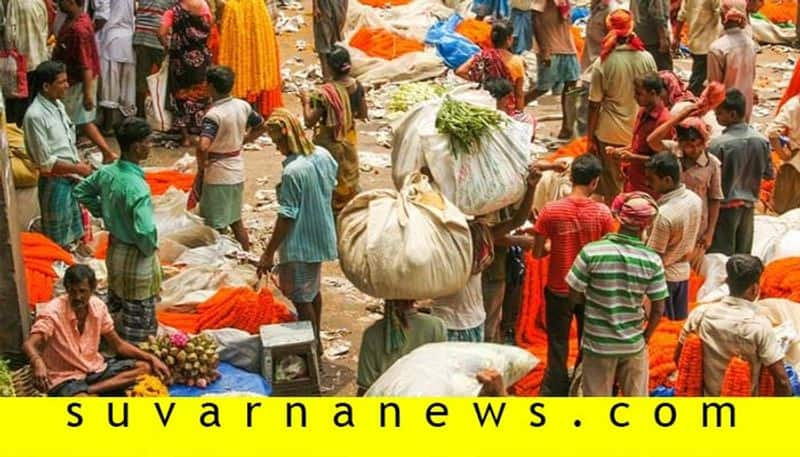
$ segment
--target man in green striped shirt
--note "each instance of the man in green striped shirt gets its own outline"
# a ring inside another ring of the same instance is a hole
[[[582,385],[584,396],[611,396],[616,382],[626,396],[648,396],[649,368],[647,342],[654,332],[663,312],[668,292],[663,264],[658,254],[641,241],[642,233],[650,226],[658,211],[657,203],[647,194],[634,192],[617,196],[611,210],[621,223],[619,233],[609,234],[600,240],[586,245],[578,255],[566,280],[570,288],[569,300],[575,305],[585,305],[585,315],[582,345],[583,378]],[[651,308],[648,317],[644,304],[644,297],[650,298]]]

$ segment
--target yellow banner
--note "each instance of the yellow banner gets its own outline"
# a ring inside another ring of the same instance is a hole
[[[800,454],[797,427],[798,401],[791,399],[632,399],[622,398],[586,399],[496,398],[462,399],[243,398],[155,399],[18,399],[0,399],[0,456],[139,456],[169,457],[192,456],[407,456],[584,456],[588,457],[638,455],[678,457],[703,456],[767,456]]]

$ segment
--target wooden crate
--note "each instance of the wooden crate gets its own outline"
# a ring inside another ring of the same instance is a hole
[[[312,325],[306,321],[289,323],[262,326],[260,330],[262,345],[262,374],[272,387],[273,396],[320,396],[320,375],[317,348]],[[281,360],[289,356],[298,356],[305,362],[308,376],[298,379],[277,381],[275,377],[275,370]]]

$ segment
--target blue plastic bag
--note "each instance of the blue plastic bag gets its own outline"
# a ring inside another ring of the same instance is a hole
[[[199,397],[210,394],[220,394],[232,392],[245,392],[260,395],[267,396],[271,395],[272,391],[271,385],[261,376],[235,367],[226,363],[220,363],[218,369],[221,375],[220,379],[213,383],[205,389],[178,384],[169,387],[169,392],[170,396],[177,397]]]
[[[658,386],[650,392],[650,397],[675,397],[675,388],[670,388],[663,386]]]
[[[587,18],[590,14],[589,8],[581,6],[577,6],[572,8],[571,15],[571,21],[573,24],[582,19]]]
[[[785,370],[789,379],[792,390],[793,396],[800,396],[800,378],[797,373],[789,363],[784,362],[785,366]]]
[[[461,35],[455,32],[456,27],[464,20],[459,14],[454,14],[446,20],[438,22],[429,28],[424,41],[428,44],[435,45],[438,53],[448,67],[454,69],[458,68],[479,51],[479,47]]]

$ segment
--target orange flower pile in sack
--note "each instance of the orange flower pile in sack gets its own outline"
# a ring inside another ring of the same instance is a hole
[[[577,52],[577,56],[579,60],[581,59],[585,44],[585,41],[581,33],[581,29],[574,25],[571,28],[571,32],[576,48]]]
[[[378,8],[382,8],[390,6],[398,6],[405,5],[411,3],[411,0],[358,0],[361,4]]]
[[[797,2],[794,0],[766,0],[763,7],[758,11],[775,24],[788,23],[794,23],[796,19],[797,9]]]
[[[751,396],[752,387],[751,370],[750,364],[746,361],[738,356],[734,356],[730,361],[725,371],[721,387],[720,395],[724,397],[747,397]]]
[[[107,232],[104,232],[97,236],[96,243],[94,250],[94,258],[101,260],[105,260],[107,255],[109,240]]]
[[[765,269],[761,279],[761,296],[764,298],[784,298],[796,302],[800,302],[800,257],[790,257],[770,262]]]
[[[201,331],[210,329],[235,328],[254,334],[258,333],[260,327],[264,325],[294,321],[294,317],[285,305],[275,301],[273,295],[267,288],[263,288],[258,293],[246,287],[222,288],[207,301],[197,306],[195,314],[164,312],[158,313],[158,318],[161,323],[177,328],[188,333],[197,333]]]
[[[691,397],[698,397],[703,395],[703,343],[697,334],[691,333],[684,342],[678,366],[678,374],[675,389],[676,396]]]
[[[586,153],[588,150],[588,141],[586,136],[577,138],[559,148],[554,152],[545,156],[544,159],[548,161],[553,162],[561,158],[574,158]]]
[[[367,54],[368,56],[391,60],[408,53],[422,51],[424,47],[423,43],[416,41],[407,39],[387,30],[380,28],[373,28],[361,27],[351,39],[349,45]]]
[[[53,298],[53,289],[58,277],[53,268],[53,262],[61,261],[69,265],[75,265],[74,257],[46,236],[39,233],[23,232],[21,236],[21,242],[23,261],[25,268],[29,305],[33,310],[38,303],[47,302]]]
[[[225,4],[221,25],[218,64],[230,67],[236,74],[232,95],[257,104],[257,108],[262,115],[269,116],[275,108],[281,107],[283,103],[281,92],[282,86],[280,71],[280,60],[278,44],[271,19],[263,0],[229,0]]]
[[[192,187],[195,176],[193,173],[184,173],[173,170],[162,170],[164,171],[149,172],[145,173],[145,180],[149,186],[153,196],[163,195],[171,186],[184,192],[188,192]]]
[[[486,22],[473,19],[465,19],[457,26],[455,31],[463,36],[475,44],[484,49],[492,48],[493,46],[491,39],[491,30],[492,26]]]

